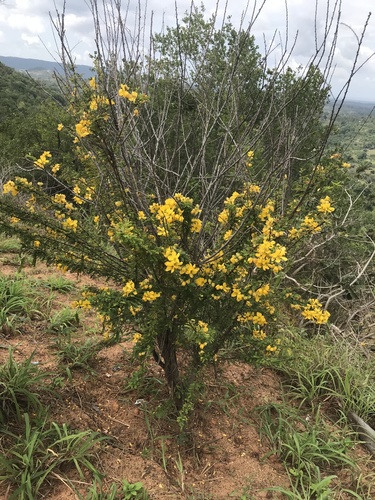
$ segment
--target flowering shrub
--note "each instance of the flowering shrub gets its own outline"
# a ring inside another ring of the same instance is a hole
[[[142,361],[152,355],[164,370],[167,381],[179,408],[183,401],[178,351],[187,353],[195,370],[199,365],[216,360],[220,349],[234,341],[247,345],[265,356],[277,352],[279,342],[274,327],[278,313],[278,303],[282,295],[303,319],[318,324],[325,324],[330,317],[317,299],[290,293],[284,283],[284,272],[297,249],[328,226],[335,207],[329,195],[299,207],[292,201],[283,216],[278,209],[277,192],[272,200],[265,186],[252,181],[252,170],[257,161],[254,151],[243,151],[243,175],[231,192],[212,210],[205,209],[199,199],[181,192],[172,192],[165,197],[147,187],[147,177],[143,179],[143,190],[129,187],[133,178],[143,175],[117,157],[127,139],[124,123],[136,130],[148,97],[124,84],[111,96],[101,95],[96,80],[92,78],[82,92],[73,92],[70,110],[77,120],[72,130],[60,123],[55,125],[59,133],[71,134],[77,159],[85,173],[68,186],[63,177],[64,165],[55,162],[51,151],[43,151],[33,164],[39,180],[17,177],[4,184],[0,207],[7,215],[2,223],[2,229],[19,235],[36,256],[53,263],[60,268],[108,278],[108,288],[90,288],[75,306],[96,309],[102,318],[104,336],[108,340],[118,340],[127,334],[134,341],[134,354]],[[116,120],[122,121],[121,132],[108,152],[105,131],[111,122],[110,116],[120,111]],[[327,163],[327,170],[340,166],[336,157]],[[57,188],[52,191],[47,187],[52,183]]]

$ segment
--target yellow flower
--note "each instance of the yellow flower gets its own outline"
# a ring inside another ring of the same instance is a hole
[[[294,239],[298,237],[300,233],[300,232],[297,228],[293,227],[289,230],[289,232],[288,236],[292,239]]]
[[[40,241],[36,240],[34,242],[34,247],[37,248],[40,246]]]
[[[218,219],[217,219],[219,223],[224,225],[225,224],[228,222],[229,217],[229,213],[227,209],[225,209],[218,215]]]
[[[91,124],[90,120],[84,119],[82,119],[75,127],[77,136],[81,138],[85,137],[90,134],[91,134],[90,126]]]
[[[140,211],[139,210],[138,215],[139,220],[146,220],[146,216],[144,212],[145,211]]]
[[[317,206],[317,210],[322,213],[330,213],[334,211],[336,209],[335,208],[331,206],[331,201],[329,196],[325,196],[327,197],[320,199],[320,204]]]
[[[91,111],[97,111],[98,107],[98,103],[97,98],[96,100],[95,98],[91,100],[89,107]]]
[[[134,116],[138,117],[139,113],[139,111],[137,108],[135,110],[134,108],[133,115]]]
[[[342,165],[343,168],[350,168],[351,166],[351,164],[346,162],[343,162]]]
[[[262,209],[259,215],[259,219],[262,221],[264,221],[268,218],[270,217],[271,213],[273,213],[274,209],[274,203],[271,201],[269,201],[266,206]]]
[[[94,76],[93,77],[89,79],[89,86],[94,90],[96,90],[97,86],[96,84],[96,80]]]
[[[39,159],[34,162],[34,165],[40,168],[44,168],[49,162],[50,161],[49,158],[53,157],[49,151],[44,151],[40,157]]]
[[[147,291],[143,294],[142,300],[146,302],[152,302],[154,301],[161,296],[161,292]]]
[[[10,180],[5,184],[3,186],[3,194],[5,194],[9,193],[13,196],[16,196],[18,193],[18,191],[15,185],[14,181]]]
[[[180,269],[180,274],[186,274],[191,278],[193,278],[195,274],[196,274],[199,272],[199,268],[194,264],[189,263],[185,265]]]
[[[125,297],[130,296],[128,295],[132,294],[136,295],[137,293],[136,291],[134,282],[131,280],[129,280],[125,285],[122,290]]]
[[[253,323],[254,324],[258,325],[263,326],[267,324],[267,321],[263,314],[259,312],[258,312],[252,316],[251,320]]]
[[[199,233],[201,229],[202,225],[202,221],[200,219],[194,218],[196,219],[192,219],[190,231],[193,232]]]
[[[225,241],[229,240],[232,236],[233,235],[233,231],[231,230],[227,230],[229,231],[226,231],[223,237],[224,241]]]
[[[256,290],[257,291],[252,292],[252,296],[253,296],[256,302],[259,302],[260,298],[269,294],[270,289],[270,285],[269,284],[265,284]]]
[[[266,338],[266,334],[262,329],[258,330],[256,330],[254,329],[252,333],[253,337],[259,340],[264,340]]]
[[[199,277],[195,279],[195,281],[196,285],[200,287],[204,286],[204,285],[207,281],[206,279],[202,277]]]
[[[238,302],[245,299],[245,297],[240,290],[237,285],[234,285],[232,290],[231,297],[236,298],[236,299]]]
[[[207,333],[208,331],[208,324],[200,320],[198,321],[198,325],[204,333]]]
[[[275,346],[268,345],[266,348],[267,353],[271,353],[276,351],[277,349],[277,347]]]
[[[140,341],[142,337],[142,334],[138,333],[136,333],[133,335],[133,339],[132,339],[134,343],[136,343]]]
[[[317,233],[321,231],[321,226],[319,226],[318,222],[317,222],[312,218],[314,217],[306,216],[305,216],[302,226],[309,230],[313,231],[311,232]]]
[[[61,123],[59,123],[57,127],[57,130],[60,131],[64,128],[64,125]]]
[[[261,187],[258,185],[252,184],[248,184],[245,186],[249,193],[252,193],[259,194],[261,190]]]
[[[123,98],[127,99],[131,102],[135,103],[136,99],[137,101],[138,93],[134,91],[130,93],[129,91],[129,87],[127,85],[123,84],[122,83],[118,92],[119,96],[123,97]]]
[[[13,224],[15,224],[19,222],[20,220],[20,219],[14,216],[13,215],[10,219],[10,222]]]
[[[73,230],[71,231],[76,232],[77,228],[78,222],[77,220],[74,220],[69,217],[64,221],[63,220],[62,224],[65,229]]]
[[[180,268],[183,264],[184,263],[179,260],[180,253],[176,252],[176,250],[172,247],[168,247],[164,252],[164,257],[168,259],[165,263],[166,271],[169,272],[173,273],[175,270]]]
[[[52,168],[51,170],[53,174],[55,174],[59,171],[61,166],[59,165],[61,164],[55,164]]]
[[[318,324],[323,324],[327,323],[330,316],[330,312],[322,310],[322,304],[316,299],[310,299],[304,308],[301,314],[305,319],[310,320]]]

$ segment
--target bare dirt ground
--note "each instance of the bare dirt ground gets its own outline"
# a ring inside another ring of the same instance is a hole
[[[164,408],[169,397],[163,385],[163,376],[158,366],[151,362],[147,373],[139,387],[130,389],[129,382],[137,367],[130,359],[130,343],[121,343],[101,350],[92,364],[93,373],[82,370],[72,370],[72,380],[68,380],[58,363],[54,335],[47,331],[44,322],[24,324],[17,334],[0,336],[0,363],[6,361],[8,347],[13,346],[15,360],[22,361],[34,353],[33,360],[44,370],[53,373],[52,378],[60,378],[62,382],[57,396],[44,401],[49,406],[51,419],[59,423],[67,423],[70,428],[82,430],[91,429],[109,437],[96,453],[95,463],[105,476],[103,480],[104,485],[125,479],[131,482],[141,481],[152,499],[218,499],[239,498],[246,492],[248,499],[283,498],[279,494],[266,489],[275,486],[288,487],[289,481],[283,465],[271,451],[265,439],[259,437],[255,408],[266,403],[281,401],[280,378],[269,369],[257,369],[243,363],[219,365],[217,377],[211,368],[204,373],[207,389],[193,414],[187,432],[181,437],[177,424]],[[78,498],[71,486],[56,476],[44,491],[42,498],[54,500],[72,500]],[[77,286],[77,292],[68,295],[56,294],[54,307],[58,309],[70,304],[78,295],[78,289],[88,281],[66,274]],[[88,473],[86,482],[68,473],[73,485],[85,497],[93,479]],[[25,268],[26,275],[44,279],[51,269],[39,264],[36,268]],[[77,335],[81,340],[94,335],[85,325],[85,318]],[[11,274],[15,272],[14,266],[0,263],[0,274]],[[144,400],[141,405],[134,404],[140,399]]]

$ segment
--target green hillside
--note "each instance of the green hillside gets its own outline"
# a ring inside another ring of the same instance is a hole
[[[29,77],[14,70],[0,63],[0,122],[3,122],[13,115],[23,113],[31,108],[33,108],[42,102],[45,97],[43,90],[40,85]]]

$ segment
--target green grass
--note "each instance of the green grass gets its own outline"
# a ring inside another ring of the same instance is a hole
[[[79,314],[77,310],[66,307],[56,312],[49,318],[48,325],[48,331],[55,333],[61,334],[65,336],[71,335],[72,332],[77,330],[80,324]]]
[[[43,280],[41,284],[46,287],[53,291],[57,291],[57,292],[66,294],[72,292],[76,289],[76,285],[70,280],[60,275],[51,275],[45,280]]]
[[[33,363],[33,354],[23,362],[19,363],[14,359],[12,349],[9,349],[8,359],[0,368],[0,422],[4,425],[8,422],[20,421],[24,411],[39,412],[42,407],[40,396],[41,392],[48,390],[48,387],[45,382],[50,375],[40,371],[39,367]]]
[[[339,343],[333,343],[329,336],[320,335],[313,338],[307,338],[302,332],[287,330],[284,334],[284,347],[279,358],[273,364],[283,376],[283,403],[270,403],[258,408],[260,433],[263,439],[267,439],[272,448],[272,454],[276,454],[283,463],[290,480],[290,488],[277,487],[272,489],[291,499],[302,499],[313,498],[318,500],[348,498],[370,499],[375,492],[369,493],[367,485],[374,482],[375,476],[366,480],[362,480],[359,466],[352,452],[358,441],[355,432],[350,426],[348,412],[353,411],[369,423],[373,422],[375,410],[375,392],[373,384],[375,369],[375,360],[366,358],[357,350],[343,340]],[[341,484],[340,475],[342,471],[351,474],[354,479],[349,487]]]
[[[16,237],[6,237],[3,235],[1,235],[0,240],[0,253],[19,253],[21,250],[21,245],[20,240]]]
[[[297,400],[301,406],[305,404],[313,406],[323,400],[331,404],[331,408],[336,410],[337,418],[340,419],[351,410],[358,414],[362,419],[375,426],[375,386],[373,382],[375,378],[375,357],[369,359],[351,345],[343,340],[339,343],[333,343],[328,336],[317,336],[310,340],[302,335],[292,337],[286,345],[285,350],[290,352],[278,365],[278,369],[283,373],[285,390]]]
[[[95,375],[95,371],[92,366],[93,362],[101,348],[100,344],[90,339],[87,340],[83,343],[76,343],[69,341],[64,342],[58,339],[56,344],[58,348],[56,354],[59,360],[60,365],[67,375],[69,380],[72,380],[72,370],[79,369],[89,372],[91,375]]]
[[[16,433],[3,429],[0,445],[0,480],[10,484],[12,493],[9,498],[17,500],[34,500],[48,479],[58,470],[64,477],[64,469],[68,466],[75,468],[81,479],[85,479],[84,470],[88,470],[98,481],[102,477],[92,460],[95,448],[105,438],[91,431],[72,431],[64,424],[60,426],[54,422],[48,424],[46,420],[36,424],[31,422],[29,415],[26,412],[23,416],[23,427],[21,431]]]

